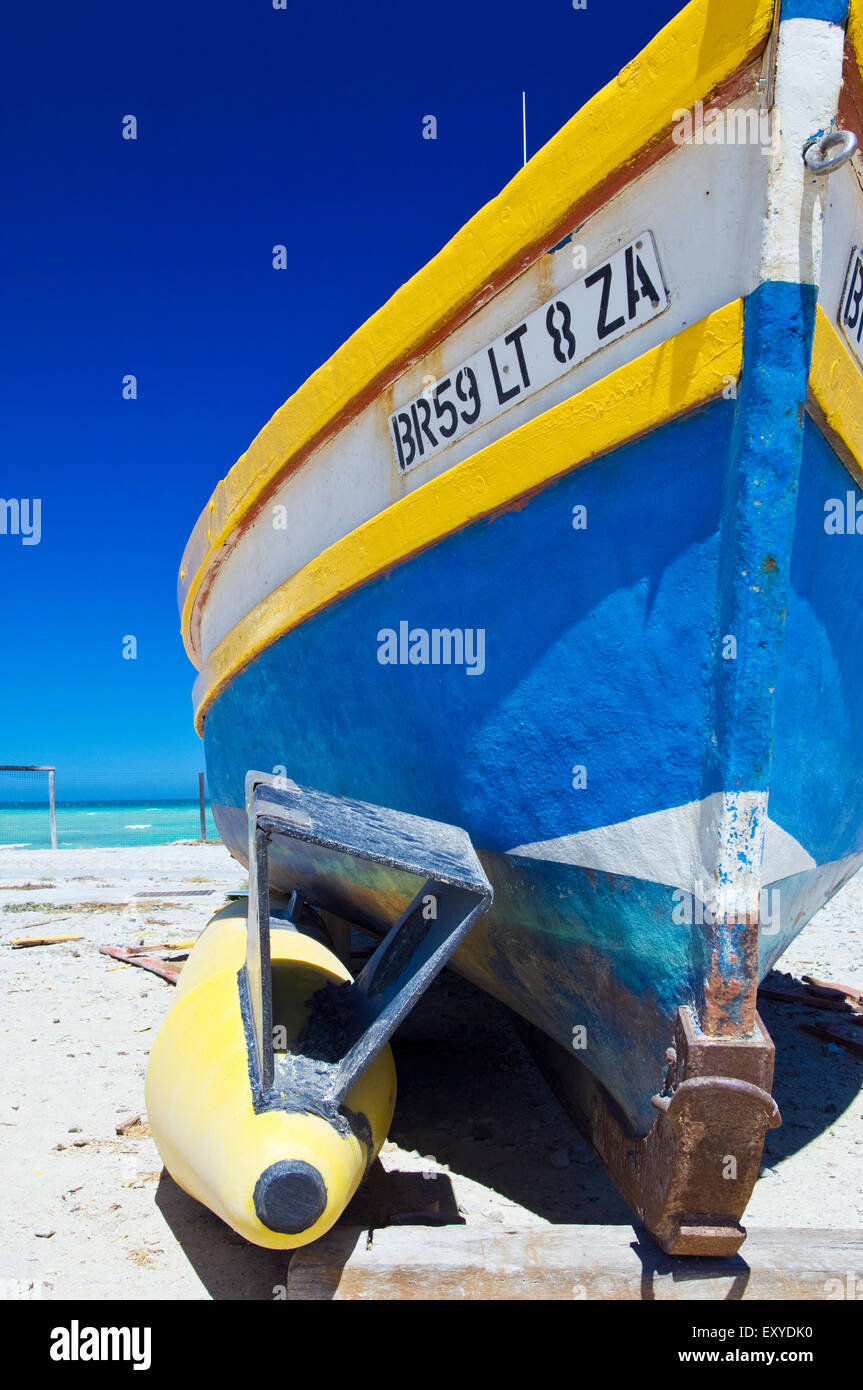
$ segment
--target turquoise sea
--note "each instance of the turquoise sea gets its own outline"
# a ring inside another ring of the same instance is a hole
[[[154,800],[135,801],[77,801],[56,803],[57,848],[81,848],[161,844],[182,839],[201,839],[199,803],[195,800]],[[0,847],[51,848],[50,823],[47,804],[35,805],[22,802],[0,802]],[[207,839],[218,839],[210,808],[206,805]]]

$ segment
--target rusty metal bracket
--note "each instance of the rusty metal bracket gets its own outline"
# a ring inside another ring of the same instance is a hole
[[[533,1029],[529,1043],[555,1092],[598,1154],[628,1203],[663,1249],[673,1255],[734,1255],[747,1234],[740,1221],[759,1173],[765,1133],[782,1122],[771,1093],[775,1047],[758,1015],[751,1039],[706,1035],[699,1028],[689,1007],[678,1010],[673,1048],[667,1053],[668,1073],[665,1092],[651,1098],[658,1118],[643,1137],[632,1134],[613,1101],[581,1061]]]

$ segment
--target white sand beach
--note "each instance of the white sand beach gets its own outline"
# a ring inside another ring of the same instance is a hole
[[[4,1239],[0,1251],[0,1287],[5,1297],[160,1299],[235,1298],[270,1299],[285,1296],[287,1257],[248,1244],[178,1189],[165,1173],[146,1126],[143,1084],[149,1049],[173,988],[155,976],[99,954],[99,944],[137,945],[190,940],[231,892],[244,890],[248,876],[221,845],[187,843],[147,848],[0,852],[0,979],[5,1005],[1,1027],[6,1078],[0,1112]],[[628,1210],[555,1101],[523,1045],[505,1009],[446,971],[398,1033],[395,1048],[400,1090],[391,1140],[343,1219],[346,1224],[377,1226],[439,1218],[508,1229],[552,1223],[629,1224]],[[832,1019],[799,1006],[766,1001],[761,1012],[777,1046],[775,1094],[783,1114],[783,1127],[768,1134],[763,1169],[745,1219],[748,1228],[785,1226],[859,1230],[863,1216],[863,1139],[860,1058],[800,1031],[799,1023]],[[859,987],[863,982],[863,877],[858,876],[812,921],[777,968],[796,976],[807,973]],[[82,938],[76,941],[15,951],[12,938],[63,934]]]

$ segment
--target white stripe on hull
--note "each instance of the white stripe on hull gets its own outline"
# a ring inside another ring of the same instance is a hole
[[[837,324],[852,247],[863,247],[863,194],[856,169],[850,163],[830,176],[828,199],[824,224],[819,302],[833,325]]]
[[[768,175],[768,194],[763,236],[761,279],[817,285],[820,281],[822,230],[831,177],[812,175],[802,159],[805,144],[834,125],[842,79],[844,29],[821,20],[791,19],[780,24],[774,104],[773,136]]]
[[[797,840],[766,816],[767,796],[762,792],[716,793],[706,798],[614,824],[542,842],[517,846],[508,852],[515,856],[561,863],[667,885],[700,896],[706,889],[725,912],[732,894],[735,905],[743,903],[757,913],[757,893],[763,885],[815,867],[816,862]],[[747,871],[739,870],[741,855]]]

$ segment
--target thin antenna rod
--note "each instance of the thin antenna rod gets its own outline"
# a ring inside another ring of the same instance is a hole
[[[522,107],[523,129],[523,165],[527,164],[527,149],[526,126],[526,94],[523,90],[522,95]]]

